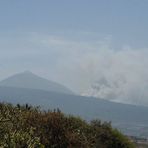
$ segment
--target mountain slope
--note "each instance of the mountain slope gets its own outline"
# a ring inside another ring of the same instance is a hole
[[[17,74],[4,80],[0,82],[0,102],[9,102],[15,104],[19,103],[22,104],[28,103],[29,104],[40,106],[45,109],[51,109],[58,108],[64,112],[70,114],[78,115],[87,120],[98,118],[107,121],[111,121],[114,126],[122,130],[126,134],[139,136],[140,135],[148,137],[148,117],[147,119],[148,111],[148,107],[129,105],[118,103],[116,103],[92,97],[77,96],[72,93],[69,89],[64,86],[37,76],[30,72],[26,72]]]
[[[63,93],[69,94],[73,94],[73,92],[64,86],[55,82],[51,81],[48,80],[38,76],[28,71],[22,73],[20,73],[12,76],[0,82],[0,86],[6,86],[22,88],[40,89],[42,90],[58,92]]]
[[[144,136],[148,136],[148,117],[147,119],[148,111],[148,107],[129,105],[102,100],[91,97],[87,97],[71,95],[59,93],[40,90],[34,89],[19,88],[9,87],[0,87],[0,101],[3,102],[9,102],[15,104],[19,103],[21,104],[28,103],[34,105],[38,105],[45,109],[51,109],[58,108],[64,112],[70,114],[78,115],[87,120],[95,119],[96,118],[107,121],[111,121],[113,125],[114,126],[122,130],[126,134],[139,136],[140,135]]]

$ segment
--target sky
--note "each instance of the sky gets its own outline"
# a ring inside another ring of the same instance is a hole
[[[23,1],[17,0],[8,0],[6,1],[0,1],[0,80],[17,73],[27,70],[29,70],[41,76],[65,85],[78,94],[91,95],[101,98],[120,102],[142,104],[148,104],[148,94],[147,90],[148,86],[148,41],[147,43],[148,37],[148,1],[146,0],[88,0],[41,0],[27,0]]]

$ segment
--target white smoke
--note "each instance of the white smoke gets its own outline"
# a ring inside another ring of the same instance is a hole
[[[57,58],[56,62],[52,71],[47,72],[51,77],[51,72],[53,72],[53,76],[52,79],[62,83],[83,95],[87,95],[109,100],[127,103],[144,105],[148,105],[148,49],[133,49],[127,46],[126,48],[122,49],[115,50],[109,47],[112,47],[111,36],[107,36],[104,40],[88,41],[79,41],[61,38],[51,37],[41,40],[41,45],[47,48],[44,53],[49,56],[49,55],[53,55]]]
[[[90,78],[88,74],[86,79],[90,79],[89,82],[89,87],[88,89],[83,91],[82,95],[94,96],[100,98],[121,102],[127,103],[144,105],[148,105],[148,55],[148,51],[147,49],[137,50],[130,49],[124,50],[120,50],[116,51],[107,49],[109,50],[103,50],[105,51],[100,50],[96,53],[93,55],[89,56],[84,60],[82,60],[83,66],[83,68],[85,64],[86,72],[90,69]],[[86,66],[87,63],[91,63],[91,66]],[[85,77],[85,72],[84,75]]]
[[[59,62],[54,66],[56,67],[55,72],[59,74],[55,79],[76,91],[83,95],[92,96],[104,99],[120,102],[135,104],[144,105],[148,105],[148,49],[133,49],[129,47],[122,49],[116,50],[110,49],[110,40],[106,39],[101,42],[72,42],[58,39],[55,44],[55,41],[51,43],[47,39],[48,47],[55,47],[54,50],[58,52],[59,58]]]

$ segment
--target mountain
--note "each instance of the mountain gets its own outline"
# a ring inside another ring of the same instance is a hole
[[[93,97],[79,96],[73,94],[69,89],[62,85],[45,79],[38,76],[30,72],[25,72],[23,73],[17,74],[6,79],[0,82],[0,102],[8,102],[15,104],[19,103],[20,104],[24,104],[28,103],[34,106],[40,106],[44,109],[51,109],[58,108],[65,113],[80,116],[86,120],[99,119],[106,121],[111,121],[113,126],[119,129],[126,134],[130,135],[148,137],[148,117],[147,119],[148,111],[148,107],[139,106],[123,104],[121,103],[117,103]],[[98,88],[97,86],[94,87]]]
[[[31,72],[27,71],[25,71],[25,72],[14,75],[6,79],[1,81],[0,84],[0,86],[6,86],[22,88],[41,89],[42,90],[58,92],[63,93],[69,94],[73,94],[73,92],[71,90],[60,84],[52,81],[50,81],[44,78],[40,77],[36,75]]]
[[[17,88],[13,87],[8,87],[0,86],[0,102],[9,102],[15,104],[19,103],[22,104],[28,103],[29,104],[37,106],[41,106],[42,109],[51,109],[58,108],[64,112],[65,113],[80,116],[86,120],[99,119],[103,120],[104,121],[111,121],[113,126],[119,129],[126,134],[130,135],[148,137],[148,117],[147,119],[148,111],[148,107],[129,105],[118,103],[108,101],[91,97],[86,97],[54,92],[45,91],[40,89]]]

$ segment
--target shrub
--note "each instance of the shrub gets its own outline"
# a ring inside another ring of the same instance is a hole
[[[112,128],[110,123],[105,122],[103,123],[98,120],[94,120],[89,123],[81,119],[82,118],[63,114],[60,110],[48,111],[42,111],[38,108],[35,108],[28,105],[20,106],[21,105],[13,106],[10,104],[2,104],[1,102],[0,107],[0,147],[11,148],[16,148],[14,147],[23,148],[27,147],[32,148],[40,148],[44,147],[53,148],[99,148],[97,147],[104,148],[132,148],[134,147],[126,137],[121,134],[118,130]]]

